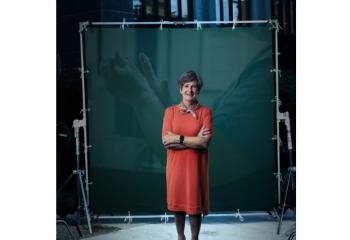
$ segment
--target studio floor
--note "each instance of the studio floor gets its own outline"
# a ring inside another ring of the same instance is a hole
[[[202,224],[199,240],[206,240],[212,239],[223,240],[275,240],[288,239],[295,222],[290,220],[283,222],[280,235],[276,235],[277,224],[272,222],[245,223],[231,224],[220,223],[212,224]],[[177,240],[176,228],[174,223],[168,223],[166,224],[133,224],[129,225],[125,224],[117,225],[121,230],[102,235],[84,238],[91,240],[170,240]],[[190,227],[188,222],[185,227],[185,234],[187,239],[191,239]]]
[[[284,219],[281,226],[280,234],[277,235],[278,219],[271,217],[245,217],[242,222],[237,218],[230,217],[222,218],[208,217],[203,220],[199,237],[200,240],[271,240],[296,239],[289,236],[296,230],[296,222],[294,216]],[[90,235],[87,230],[87,226],[82,226],[83,239],[94,240],[177,240],[176,228],[173,219],[169,218],[169,222],[166,223],[154,220],[147,222],[134,220],[133,223],[125,223],[123,220],[111,222],[106,221],[98,223],[94,222],[93,227],[94,234]],[[185,234],[187,240],[191,239],[190,227],[188,219],[186,217]],[[66,235],[63,239],[72,239],[70,236]],[[79,237],[76,233],[74,237]],[[73,233],[75,229],[71,228]]]

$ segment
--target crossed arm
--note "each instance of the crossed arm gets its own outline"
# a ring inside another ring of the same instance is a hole
[[[162,137],[162,140],[164,147],[171,149],[184,149],[188,148],[197,149],[205,149],[208,147],[212,134],[211,129],[208,129],[203,127],[200,131],[197,136],[184,136],[184,139],[183,144],[180,144],[180,135],[175,134],[170,131],[167,131],[167,134]]]

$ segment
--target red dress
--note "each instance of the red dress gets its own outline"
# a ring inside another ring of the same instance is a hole
[[[208,150],[192,149],[188,148],[179,150],[167,149],[166,179],[167,195],[167,206],[170,211],[183,211],[191,215],[203,214],[207,216],[209,209],[209,188],[208,155]],[[211,110],[207,107],[201,106],[195,110],[198,119],[194,118],[192,114],[181,112],[177,104],[166,109],[164,114],[163,123],[162,135],[166,135],[167,130],[179,135],[190,136],[197,136],[200,130],[203,126],[212,130],[212,115]]]

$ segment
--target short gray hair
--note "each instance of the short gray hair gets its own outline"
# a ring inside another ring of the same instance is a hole
[[[203,83],[200,75],[194,71],[192,70],[190,70],[183,73],[178,80],[178,84],[181,90],[183,86],[186,83],[194,81],[197,82],[198,91],[199,93],[202,87],[203,87]]]

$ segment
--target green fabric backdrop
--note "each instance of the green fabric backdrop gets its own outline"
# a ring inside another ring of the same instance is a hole
[[[166,153],[161,143],[161,130],[164,107],[180,102],[180,97],[177,80],[182,72],[192,69],[200,73],[203,79],[204,85],[199,97],[201,103],[213,109],[214,134],[209,150],[210,172],[210,211],[259,210],[271,210],[276,204],[275,156],[273,140],[275,116],[274,109],[274,86],[272,70],[272,34],[267,27],[214,28],[192,29],[127,28],[123,30],[118,27],[89,27],[84,35],[85,49],[85,63],[88,70],[87,79],[88,117],[88,134],[89,144],[93,146],[89,151],[91,186],[90,194],[91,209],[96,213],[126,213],[130,211],[134,213],[158,213],[166,211],[165,167],[166,163]]]

